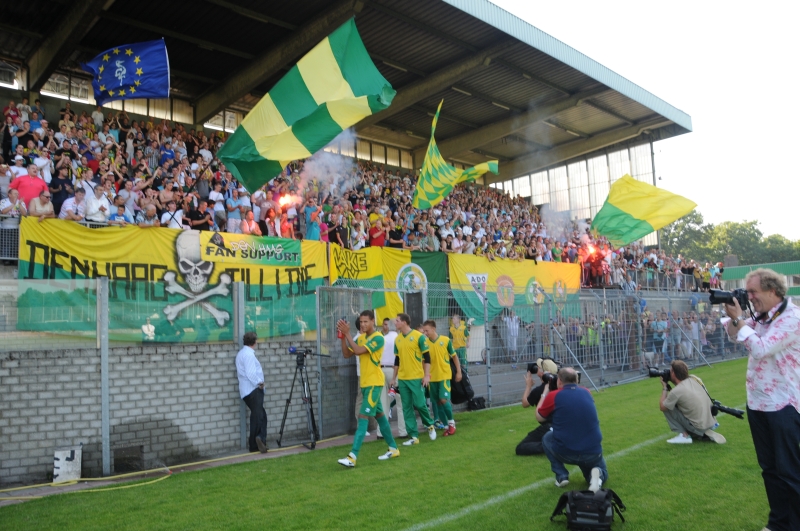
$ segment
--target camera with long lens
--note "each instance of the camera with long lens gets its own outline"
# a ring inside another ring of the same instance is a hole
[[[541,372],[541,378],[544,383],[548,384],[549,389],[553,391],[557,389],[557,375],[549,372]],[[527,367],[527,371],[534,375],[540,374],[540,367],[535,363],[529,363]]]
[[[711,289],[710,291],[709,304],[731,304],[732,306],[734,300],[738,301],[740,308],[747,309],[749,305],[749,301],[747,293],[745,289],[740,288],[732,291],[719,290]]]
[[[660,370],[654,367],[648,367],[648,374],[650,378],[661,378],[664,382],[669,383],[671,382],[671,374],[670,369],[666,369]]]
[[[712,400],[712,405],[711,410],[712,416],[716,417],[719,412],[722,412],[731,415],[740,419],[743,419],[744,411],[728,407],[723,405],[717,400]]]

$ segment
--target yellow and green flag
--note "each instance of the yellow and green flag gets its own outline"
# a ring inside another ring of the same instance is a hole
[[[396,92],[373,64],[357,30],[354,19],[350,19],[317,45],[294,66],[251,111],[220,150],[217,156],[243,185],[252,192],[282,171],[290,161],[310,156],[333,140],[339,133],[363,119],[386,108],[391,104]]]
[[[626,174],[612,185],[605,203],[592,222],[592,229],[607,237],[613,245],[622,246],[645,236],[669,224],[691,212],[698,205],[689,199],[634,179]]]
[[[428,209],[440,203],[453,189],[456,185],[462,182],[470,182],[486,172],[498,173],[498,161],[489,161],[465,170],[458,169],[446,163],[439,150],[434,137],[439,115],[443,103],[443,99],[438,107],[432,123],[431,137],[412,201],[414,207],[420,209]]]

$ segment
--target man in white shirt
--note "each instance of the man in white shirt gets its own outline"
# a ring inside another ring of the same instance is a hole
[[[101,132],[103,128],[104,117],[101,106],[97,106],[96,110],[92,112],[91,116],[93,121],[95,125],[96,131]]]
[[[723,307],[730,320],[726,324],[729,337],[744,346],[748,352],[748,362],[746,376],[747,404],[747,417],[770,508],[769,519],[765,529],[776,530],[800,529],[800,489],[797,479],[800,475],[800,454],[797,449],[800,437],[800,366],[797,361],[800,357],[800,309],[786,296],[787,288],[784,276],[772,270],[760,268],[750,272],[745,279],[747,296],[758,319],[745,318],[737,299]]]
[[[214,190],[209,193],[209,200],[214,200],[214,207],[215,223],[222,231],[226,225],[227,217],[225,206],[225,198],[222,192],[222,187],[221,183],[215,183]]]
[[[106,223],[111,214],[111,205],[101,186],[96,186],[90,196],[88,193],[85,217],[87,221],[92,221],[100,223]]]
[[[21,155],[16,155],[14,158],[14,165],[9,167],[9,169],[14,179],[22,175],[27,175],[28,173],[27,169],[24,166],[24,157]]]
[[[384,337],[384,348],[381,363],[382,370],[385,376],[385,381],[384,388],[381,394],[381,398],[383,409],[391,420],[391,405],[392,397],[389,396],[389,389],[394,373],[394,368],[395,354],[394,347],[397,336],[397,332],[390,329],[390,318],[384,318],[381,331]],[[396,393],[393,398],[396,400],[396,410],[398,425],[399,437],[407,437],[405,423],[400,394]]]
[[[243,340],[244,346],[238,353],[235,360],[239,385],[240,396],[250,410],[250,425],[249,448],[251,452],[258,451],[262,453],[267,453],[268,447],[266,443],[267,429],[267,415],[263,405],[264,399],[264,377],[262,367],[255,355],[254,349],[257,339],[257,334],[253,331],[245,333]]]
[[[148,317],[145,324],[141,326],[143,336],[142,337],[142,341],[155,341],[155,327],[151,323]]]
[[[169,201],[167,205],[167,211],[163,213],[160,222],[162,227],[166,227],[174,229],[183,229],[183,211],[177,208],[175,201]]]

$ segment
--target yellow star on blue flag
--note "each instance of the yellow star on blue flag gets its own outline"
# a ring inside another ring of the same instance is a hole
[[[161,99],[169,97],[170,87],[170,73],[168,56],[164,39],[152,41],[122,45],[103,51],[90,61],[82,65],[83,69],[93,75],[92,84],[97,105],[103,105],[107,102],[135,98],[146,98]]]

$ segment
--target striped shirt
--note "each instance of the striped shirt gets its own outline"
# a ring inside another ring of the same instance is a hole
[[[239,383],[240,397],[244,398],[253,392],[260,384],[264,383],[264,377],[262,367],[255,355],[254,350],[248,346],[244,346],[237,355],[235,361]]]

